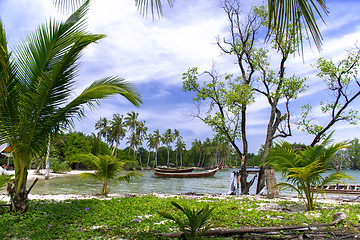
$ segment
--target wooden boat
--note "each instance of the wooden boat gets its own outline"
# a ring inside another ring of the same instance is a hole
[[[174,173],[178,173],[191,172],[195,169],[193,168],[168,168],[158,167],[160,168],[155,168],[155,171],[157,172]]]
[[[192,178],[203,177],[207,177],[214,176],[218,169],[217,167],[216,169],[215,169],[204,171],[188,172],[178,173],[160,172],[154,171],[155,177],[174,178]]]
[[[314,190],[316,191],[323,191],[324,193],[343,194],[360,194],[360,185],[342,185],[339,184],[335,185],[329,185],[319,186],[319,187]]]

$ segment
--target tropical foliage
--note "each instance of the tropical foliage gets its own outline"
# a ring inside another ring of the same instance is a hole
[[[289,188],[297,192],[298,196],[306,201],[307,209],[310,211],[315,209],[317,192],[314,190],[322,190],[318,187],[328,184],[343,181],[346,179],[354,179],[341,171],[336,171],[327,175],[326,171],[334,167],[328,164],[329,159],[339,150],[347,147],[348,146],[345,142],[334,144],[328,147],[330,140],[328,136],[321,144],[308,147],[303,150],[294,150],[291,144],[284,142],[277,143],[271,150],[269,155],[265,163],[272,165],[275,170],[281,172],[286,182],[279,183],[278,187],[282,189]]]
[[[175,221],[179,228],[184,234],[186,239],[190,240],[194,240],[199,239],[203,232],[204,232],[212,227],[209,223],[209,219],[212,211],[213,211],[214,207],[210,208],[209,205],[205,205],[202,209],[198,210],[194,208],[192,209],[188,207],[183,207],[172,200],[171,204],[181,211],[186,217],[185,219],[172,214],[168,212],[158,211],[160,215],[168,219]]]
[[[123,164],[115,158],[111,156],[105,155],[95,156],[91,154],[80,154],[72,156],[72,162],[81,162],[89,166],[96,171],[93,173],[85,172],[80,174],[80,178],[93,178],[100,181],[102,186],[101,194],[105,196],[109,193],[111,187],[115,182],[119,181],[123,181],[130,182],[134,178],[138,178],[143,175],[135,171],[129,172],[123,175],[119,175],[123,169]]]
[[[78,74],[80,57],[87,46],[105,37],[101,34],[92,34],[86,31],[85,16],[88,10],[89,1],[87,1],[65,21],[52,20],[42,25],[32,33],[17,47],[15,52],[9,52],[4,26],[0,20],[0,144],[7,143],[11,146],[15,171],[15,182],[9,189],[12,201],[12,208],[16,211],[26,211],[25,199],[27,198],[26,185],[27,172],[32,158],[46,151],[50,133],[55,134],[62,128],[71,126],[74,118],[84,118],[84,106],[96,107],[100,100],[115,94],[120,94],[137,107],[141,103],[140,96],[132,85],[118,77],[107,77],[95,81],[75,98],[72,94],[75,87],[75,78]]]

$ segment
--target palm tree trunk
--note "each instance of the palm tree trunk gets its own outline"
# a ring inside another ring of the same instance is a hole
[[[147,168],[149,168],[150,158],[151,151],[149,151],[148,155],[147,164]]]
[[[49,136],[48,144],[47,148],[46,161],[46,167],[45,180],[48,180],[50,176],[50,161],[49,163],[50,149],[51,142],[50,133]]]

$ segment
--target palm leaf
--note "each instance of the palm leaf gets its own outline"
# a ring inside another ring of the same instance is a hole
[[[321,50],[322,40],[322,36],[316,21],[316,16],[320,17],[320,19],[324,22],[323,14],[327,15],[328,12],[326,8],[325,2],[322,0],[268,0],[269,19],[268,34],[268,38],[272,32],[280,36],[280,40],[285,34],[287,40],[288,40],[290,31],[293,32],[293,39],[302,39],[298,36],[302,36],[303,32],[302,28],[300,24],[302,21],[309,30],[313,40],[318,50]]]

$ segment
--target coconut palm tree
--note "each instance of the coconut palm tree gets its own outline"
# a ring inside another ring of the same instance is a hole
[[[201,140],[196,139],[192,142],[192,146],[199,154],[199,158],[197,166],[200,166],[202,153],[203,151],[203,146]]]
[[[140,121],[136,129],[136,136],[137,134],[136,140],[137,138],[136,145],[137,152],[139,156],[140,169],[141,167],[142,169],[142,163],[140,151],[140,147],[143,145],[143,141],[146,137],[147,133],[147,127],[145,125],[145,121]]]
[[[181,137],[180,135],[176,143],[176,148],[179,153],[180,159],[180,164],[181,168],[183,166],[182,155],[186,146],[186,145],[183,141],[182,135]]]
[[[91,154],[79,154],[72,156],[71,161],[78,161],[90,166],[91,168],[95,170],[95,173],[81,173],[80,176],[82,178],[93,178],[100,181],[102,186],[101,193],[102,195],[107,196],[109,192],[111,187],[115,182],[119,181],[123,181],[130,182],[134,178],[138,178],[144,176],[136,171],[129,172],[124,175],[119,175],[123,167],[123,163],[119,162],[116,158],[111,156],[105,155],[96,156]]]
[[[132,86],[119,77],[108,77],[95,81],[79,95],[75,99],[72,92],[75,88],[75,78],[79,71],[79,60],[85,47],[105,37],[100,34],[92,34],[86,31],[84,18],[88,9],[89,1],[87,1],[65,21],[58,21],[52,20],[38,28],[25,39],[16,49],[14,53],[8,52],[5,30],[0,20],[0,144],[7,142],[11,147],[14,162],[15,174],[15,182],[9,185],[8,189],[11,200],[11,206],[14,211],[26,211],[27,207],[26,203],[28,193],[26,189],[27,170],[29,169],[32,157],[39,155],[47,150],[48,134],[57,132],[61,129],[72,125],[74,117],[81,119],[84,115],[83,109],[85,105],[95,107],[99,100],[118,93],[137,106],[141,103],[140,96]]]
[[[153,135],[154,141],[155,157],[153,167],[157,166],[157,156],[158,150],[161,140],[161,136],[158,129],[154,131]]]
[[[100,117],[100,119],[97,123],[96,121],[95,128],[97,130],[99,130],[98,135],[99,140],[101,140],[101,137],[105,138],[107,141],[107,137],[109,130],[110,126],[109,125],[109,121],[104,117],[105,118]]]
[[[334,182],[342,181],[345,179],[354,179],[346,174],[338,171],[326,176],[323,174],[328,170],[334,166],[328,164],[329,159],[339,150],[349,146],[344,142],[331,145],[332,146],[327,147],[330,142],[330,134],[322,143],[313,147],[308,147],[304,150],[296,151],[290,143],[284,142],[277,143],[271,150],[265,164],[270,164],[277,171],[281,172],[286,181],[277,185],[281,189],[289,188],[296,191],[300,197],[306,201],[306,206],[309,211],[314,210],[316,201],[315,190],[318,186],[322,186]]]
[[[120,143],[120,139],[121,141],[125,136],[126,132],[125,125],[123,120],[123,116],[119,114],[115,114],[114,113],[113,118],[110,123],[109,135],[109,139],[111,144],[111,147],[113,147],[113,154],[116,158],[117,153],[116,149]],[[113,144],[115,141],[115,146],[113,146]]]
[[[127,113],[127,116],[123,119],[125,120],[124,122],[127,127],[133,132],[135,132],[137,127],[138,127],[139,123],[140,122],[136,119],[138,119],[139,113],[135,113],[133,110],[131,113]]]
[[[163,144],[167,146],[167,166],[169,166],[169,158],[171,146],[171,144],[173,141],[173,136],[171,130],[172,129],[167,129],[162,136],[161,140]]]
[[[180,135],[179,131],[176,129],[175,128],[172,136],[174,142],[175,140],[175,149],[176,153],[175,162],[176,166],[178,166],[178,150],[176,146],[176,144]]]

